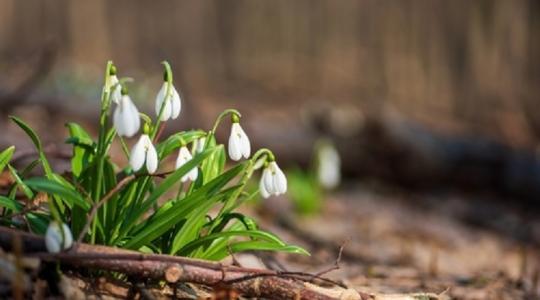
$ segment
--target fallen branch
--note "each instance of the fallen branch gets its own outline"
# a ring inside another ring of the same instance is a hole
[[[8,228],[0,227],[0,246],[7,250],[12,250],[16,239],[20,239],[24,255],[40,258],[45,261],[55,261],[68,266],[104,270],[124,273],[132,276],[164,280],[171,284],[186,282],[214,286],[221,286],[226,285],[244,295],[250,297],[267,297],[273,299],[319,299],[323,300],[342,299],[361,299],[361,294],[351,289],[329,289],[319,287],[299,278],[278,271],[227,266],[220,263],[175,256],[148,254],[104,246],[80,244],[66,252],[56,254],[46,253],[44,241],[42,237]]]

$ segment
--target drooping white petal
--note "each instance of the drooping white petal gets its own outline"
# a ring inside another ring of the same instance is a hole
[[[122,112],[123,108],[118,105],[115,109],[113,115],[113,125],[116,130],[118,135],[121,136],[125,136],[125,132],[126,132],[124,124],[123,125]]]
[[[245,133],[244,131],[238,123],[238,132],[240,139],[241,148],[240,149],[243,157],[247,159],[248,159],[251,153],[251,150],[250,141],[248,137]]]
[[[184,154],[184,150],[188,151],[186,150],[188,149],[184,146],[180,148],[177,158],[175,168],[178,169],[183,166],[186,162],[186,155]]]
[[[265,189],[268,193],[273,194],[275,193],[273,181],[273,178],[272,171],[269,165],[263,171],[261,180],[263,181]]]
[[[179,151],[178,157],[176,161],[176,169],[178,169],[184,165],[186,163],[192,159],[192,155],[187,148],[188,147],[182,146]],[[188,180],[192,180],[192,181],[196,180],[196,179],[198,175],[198,171],[196,167],[195,167],[189,171],[181,178],[181,182],[185,182]]]
[[[172,119],[176,119],[179,115],[181,111],[181,100],[179,94],[174,86],[171,86],[172,90],[171,99],[170,98],[171,106],[171,117]]]
[[[146,141],[145,137],[149,137],[147,135],[143,134],[139,139],[137,143],[133,146],[130,156],[130,162],[129,160],[130,165],[134,171],[137,171],[141,169],[145,162],[146,154]]]
[[[52,221],[49,225],[46,232],[45,237],[45,242],[47,250],[52,253],[57,253],[63,250],[68,249],[72,246],[73,242],[73,237],[71,232],[69,228],[66,224],[59,224],[55,221]]]
[[[140,127],[140,120],[139,113],[136,107],[128,95],[123,95],[119,103],[115,109],[113,116],[113,123],[116,130],[119,136],[131,137],[136,134]]]
[[[282,194],[286,192],[287,190],[287,180],[285,175],[281,169],[279,167],[275,161],[270,163],[273,173],[273,180],[274,192],[278,194]]]
[[[147,140],[146,160],[146,167],[149,174],[152,174],[157,170],[158,166],[158,157],[157,152],[150,140],[148,142]]]
[[[156,116],[159,116],[161,111],[161,116],[160,120],[163,121],[167,121],[171,116],[172,111],[170,97],[167,97],[167,91],[168,83],[164,82],[161,88],[156,96],[155,111],[156,109]]]
[[[170,119],[171,118],[172,110],[171,106],[171,102],[172,101],[168,100],[164,102],[164,105],[161,117],[161,121],[166,121]]]
[[[229,139],[228,148],[229,157],[233,160],[236,161],[240,160],[242,157],[241,148],[240,150],[241,144],[240,139],[238,135],[237,129],[234,125],[238,124],[234,122]]]
[[[266,198],[270,197],[271,194],[266,190],[264,182],[264,178],[262,176],[259,183],[259,190],[262,197],[266,199]]]
[[[200,153],[204,151],[204,149],[206,141],[206,137],[202,137],[196,140],[195,145],[195,153]]]
[[[158,116],[161,110],[161,107],[165,98],[167,88],[167,84],[165,81],[162,86],[158,92],[156,96],[155,103],[155,108],[156,116]]]
[[[187,174],[189,178],[191,181],[195,181],[197,179],[198,175],[198,169],[199,168],[195,167]]]
[[[126,99],[124,104],[126,108],[126,118],[130,120],[128,121],[129,125],[128,129],[125,134],[127,137],[131,137],[137,133],[140,127],[140,119],[139,112],[135,105],[127,95],[125,95]]]

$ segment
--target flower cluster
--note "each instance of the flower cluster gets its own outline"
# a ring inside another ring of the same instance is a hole
[[[141,118],[138,110],[127,93],[127,87],[119,88],[120,83],[116,75],[116,69],[113,65],[109,78],[104,87],[110,93],[112,101],[117,104],[113,119],[114,126],[119,136],[132,137],[139,131]],[[166,69],[163,83],[155,98],[155,112],[158,119],[163,122],[179,118],[181,110],[181,97],[172,82],[172,73]],[[157,170],[159,162],[157,153],[150,137],[146,129],[132,149],[129,164],[134,171],[139,171],[145,165],[148,173],[152,174]],[[228,144],[228,153],[231,160],[236,161],[249,158],[251,154],[251,146],[250,139],[240,125],[240,116],[233,112],[230,119],[232,124]],[[287,179],[272,157],[263,172],[261,179],[260,190],[261,195],[266,198],[272,195],[279,195],[285,193],[287,188]],[[181,167],[192,159],[193,154],[187,149],[186,145],[182,145],[178,153],[176,164],[176,169]],[[196,180],[199,172],[195,167],[182,178],[182,182]],[[204,137],[194,141],[194,154],[202,151],[206,141]],[[117,95],[120,90],[121,96]]]
[[[182,100],[179,93],[173,84],[172,72],[168,63],[164,62],[165,67],[164,80],[155,98],[155,122],[150,117],[139,111],[129,94],[125,79],[118,79],[117,74],[117,67],[109,63],[103,90],[100,140],[107,139],[108,146],[97,147],[99,153],[105,157],[107,149],[115,135],[119,138],[128,159],[130,170],[143,176],[156,173],[160,163],[160,156],[165,157],[162,152],[163,146],[167,142],[157,143],[165,122],[179,118],[182,106]],[[283,172],[276,163],[273,153],[266,149],[261,149],[252,155],[250,139],[243,129],[240,124],[240,113],[232,108],[223,112],[218,118],[212,130],[207,133],[202,132],[190,137],[187,144],[181,135],[171,136],[178,138],[173,145],[168,148],[168,152],[178,150],[175,167],[176,171],[191,162],[191,169],[177,177],[180,182],[194,182],[199,179],[198,183],[204,184],[204,180],[212,179],[221,174],[211,175],[203,172],[206,161],[201,158],[215,150],[215,129],[225,116],[230,115],[231,121],[231,126],[227,150],[230,161],[248,160],[240,166],[246,169],[240,183],[245,184],[254,170],[264,166],[259,186],[259,192],[265,199],[273,195],[281,195],[287,191],[287,180]],[[73,243],[73,238],[68,226],[57,219],[49,224],[46,235],[46,244],[49,252],[58,252],[70,248]],[[220,161],[211,163],[223,169],[226,153],[220,144]],[[113,127],[108,135],[103,133],[108,125],[109,109],[113,105],[112,119]],[[127,148],[124,138],[132,138],[140,134],[131,151]],[[234,204],[240,192],[229,194]],[[192,143],[191,152],[188,147],[188,143]],[[210,166],[210,170],[219,168]],[[197,158],[197,164],[192,160]],[[99,180],[95,180],[99,186]]]

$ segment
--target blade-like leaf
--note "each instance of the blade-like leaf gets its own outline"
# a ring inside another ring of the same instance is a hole
[[[95,144],[88,133],[79,125],[75,123],[67,123],[66,126],[69,130],[70,138],[65,142],[73,144],[73,155],[71,161],[72,171],[74,175],[78,177],[81,173],[84,168],[86,168],[92,157],[95,152]]]
[[[196,139],[201,137],[205,135],[205,132],[198,130],[194,130],[192,131],[182,132],[174,134],[170,136],[164,141],[157,145],[157,151],[159,154],[160,159],[162,159],[181,147],[182,142],[186,144],[193,142]]]
[[[35,233],[40,235],[44,235],[47,229],[49,221],[48,216],[38,213],[30,213],[26,215],[26,216],[30,225],[31,230]]]
[[[270,233],[264,231],[258,230],[236,230],[234,231],[227,231],[211,234],[200,238],[190,243],[182,248],[178,253],[185,254],[190,253],[206,243],[220,238],[247,237],[262,240],[276,244],[277,245],[283,246],[287,245],[276,236]]]
[[[43,148],[40,140],[34,130],[28,125],[24,122],[18,118],[14,116],[10,116],[10,119],[14,121],[30,138],[32,141],[38,152],[45,172],[48,177],[52,172],[52,170],[43,150]]]
[[[23,192],[28,199],[33,199],[34,195],[34,194],[30,188],[25,184],[18,174],[17,170],[15,170],[12,166],[8,164],[8,168],[11,174],[17,185]]]
[[[0,153],[0,173],[3,172],[4,169],[11,159],[14,152],[15,148],[14,146],[10,146],[10,147]]]
[[[40,177],[25,179],[24,183],[33,189],[39,191],[45,192],[54,195],[59,196],[62,200],[65,203],[71,208],[76,205],[86,210],[89,210],[91,206],[73,187],[69,185],[65,182],[61,183],[57,181],[46,178]]]
[[[150,242],[171,228],[182,220],[182,216],[192,211],[197,207],[203,204],[203,201],[216,202],[222,199],[223,194],[218,194],[220,190],[245,168],[245,164],[242,163],[224,173],[223,175],[215,179],[194,192],[175,204],[158,218],[150,218],[138,232],[133,237],[126,245],[126,247],[136,249],[146,243]]]
[[[137,209],[133,211],[128,219],[124,224],[124,228],[131,228],[135,222],[155,204],[159,198],[166,192],[175,184],[186,174],[193,168],[197,166],[197,165],[211,154],[218,149],[216,146],[215,148],[209,149],[197,155],[192,159],[180,168],[171,174],[156,187],[145,202]]]
[[[4,196],[0,196],[0,206],[5,207],[15,212],[20,212],[23,206],[18,202],[14,200]]]

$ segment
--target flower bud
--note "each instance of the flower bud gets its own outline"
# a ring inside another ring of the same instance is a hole
[[[73,237],[71,232],[69,228],[66,224],[62,223],[61,225],[55,221],[51,221],[47,229],[45,237],[45,242],[48,252],[53,253],[57,253],[63,250],[69,249],[73,244]]]

